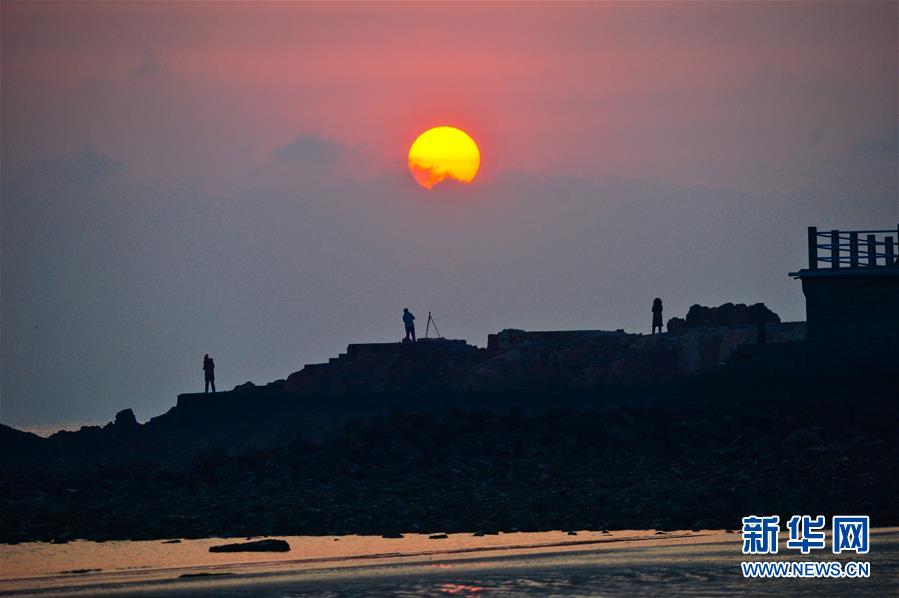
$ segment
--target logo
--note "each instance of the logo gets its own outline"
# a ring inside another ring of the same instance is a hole
[[[832,553],[837,554],[844,552],[854,552],[858,554],[867,554],[869,550],[869,516],[834,516],[832,520],[833,536]]]
[[[870,563],[849,561],[758,560],[740,563],[744,577],[770,578],[870,578]],[[831,550],[833,554],[849,553],[868,554],[870,544],[870,522],[868,516],[843,515],[831,517]],[[742,518],[742,553],[749,555],[777,555],[780,527],[780,519],[778,515],[766,516],[751,515]],[[826,516],[794,515],[786,523],[787,533],[786,548],[808,556],[813,551],[826,549]]]
[[[750,516],[742,518],[743,546],[742,550],[743,554],[776,554],[778,550],[779,516]]]
[[[824,533],[825,521],[825,517],[820,515],[813,519],[809,516],[805,515],[801,516],[795,514],[788,522],[789,538],[786,543],[787,548],[800,550],[804,555],[809,553],[812,549],[825,549],[825,537]]]

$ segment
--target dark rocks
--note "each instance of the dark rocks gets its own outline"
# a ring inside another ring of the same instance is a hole
[[[46,439],[0,426],[1,472],[15,470],[18,476],[33,471],[154,465],[170,472],[214,453],[230,456],[285,447],[314,452],[317,445],[334,440],[347,422],[395,412],[487,409],[505,414],[511,407],[538,414],[551,405],[594,409],[617,403],[630,404],[672,395],[698,375],[712,373],[741,346],[756,340],[755,325],[689,329],[677,335],[640,335],[614,331],[565,331],[531,332],[509,329],[490,337],[486,351],[459,341],[425,341],[407,345],[392,343],[348,346],[346,353],[324,364],[312,364],[284,380],[257,386],[250,381],[227,392],[182,394],[175,408],[140,425],[129,408],[118,413],[113,424],[84,427],[79,432],[60,432]],[[405,444],[382,451],[380,460],[347,465],[349,474],[366,480],[377,476],[383,461],[402,460],[408,464],[428,462],[417,446]],[[800,330],[795,324],[768,325],[768,348],[799,340]],[[709,316],[696,315],[702,321],[741,321],[740,305]],[[217,479],[215,462],[197,470],[202,482],[213,486]],[[644,453],[657,453],[657,444],[639,446]]]
[[[429,536],[429,539],[447,539],[449,535],[445,534],[434,534]]]
[[[404,537],[403,534],[394,532],[388,532],[390,533],[385,533],[381,535],[382,538],[389,539],[401,539]]]
[[[423,339],[415,343],[374,343],[349,345],[346,352],[326,363],[306,365],[303,369],[290,375],[284,385],[284,392],[297,395],[362,393],[390,391],[401,392],[445,391],[455,386],[464,376],[464,372],[483,358],[483,351],[461,340],[443,339]]]
[[[677,317],[673,317],[668,320],[666,327],[669,333],[673,333],[680,332],[686,330],[687,326],[685,319]]]
[[[170,540],[166,540],[161,543],[163,544],[177,544],[181,543],[181,540],[179,539],[174,539]]]
[[[117,429],[135,429],[139,427],[138,423],[132,409],[128,408],[118,412],[115,416],[114,425]]]
[[[789,451],[791,450],[817,448],[822,448],[826,445],[820,435],[824,430],[820,427],[807,427],[792,432],[784,438],[781,444],[781,449]]]
[[[744,325],[763,323],[777,323],[781,321],[779,316],[762,303],[757,303],[750,306],[743,304],[724,303],[720,306],[711,308],[695,304],[691,306],[686,317],[685,324],[687,328],[710,327]]]
[[[430,341],[404,345],[400,343],[350,345],[345,353],[325,363],[308,365],[288,378],[284,386],[285,393],[306,397],[354,394],[417,392],[420,397],[435,393],[482,393],[590,391],[614,387],[635,387],[676,383],[688,375],[713,369],[733,352],[737,345],[757,338],[756,319],[779,323],[779,318],[760,304],[752,306],[726,304],[717,308],[693,307],[690,322],[683,321],[683,329],[701,327],[706,333],[685,337],[665,335],[661,338],[603,330],[532,332],[510,329],[488,336],[488,350],[479,350],[461,341]],[[744,334],[719,329],[749,323]],[[776,329],[771,331],[773,343],[783,334]]]
[[[37,435],[29,432],[21,431],[0,423],[0,450],[8,454],[15,452],[25,453],[30,452],[39,451],[43,444],[43,439]]]
[[[614,424],[606,427],[604,431],[608,440],[608,448],[612,451],[616,451],[623,450],[648,455],[654,455],[662,452],[664,448],[662,444],[652,436],[648,429],[642,430],[636,427]]]
[[[209,552],[217,553],[240,552],[286,552],[290,551],[290,546],[288,542],[278,539],[266,539],[262,540],[214,546],[209,547]]]
[[[663,402],[649,403],[630,393],[622,406],[581,409],[504,409],[500,412],[453,410],[393,414],[355,420],[326,442],[277,442],[253,436],[261,431],[233,395],[191,398],[170,417],[184,420],[187,430],[215,427],[223,444],[173,460],[158,459],[148,451],[138,467],[131,462],[90,462],[92,442],[129,451],[136,436],[95,428],[76,452],[65,434],[59,440],[67,450],[54,454],[55,466],[11,468],[4,458],[0,480],[0,542],[84,538],[95,540],[316,535],[427,533],[434,529],[453,533],[597,529],[721,529],[739,526],[741,516],[752,512],[780,513],[801,504],[816,512],[864,512],[883,525],[897,524],[894,496],[899,495],[899,439],[894,432],[899,406],[888,391],[896,386],[858,378],[842,381],[733,379],[723,376],[665,389]],[[704,330],[689,330],[681,341],[643,336],[639,341],[665,351],[672,347],[702,347],[690,338],[726,338]],[[158,422],[140,425],[137,435],[156,434]],[[177,445],[181,437],[165,426],[165,441]],[[574,351],[561,359],[571,365],[586,357]],[[223,415],[207,407],[224,404]],[[247,429],[231,428],[233,418]],[[643,362],[632,357],[638,372]]]

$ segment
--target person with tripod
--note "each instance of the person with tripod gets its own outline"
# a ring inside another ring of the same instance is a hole
[[[416,342],[414,321],[415,317],[409,310],[408,308],[404,308],[402,317],[405,329],[405,336],[402,342]]]

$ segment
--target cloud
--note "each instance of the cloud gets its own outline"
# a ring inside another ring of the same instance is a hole
[[[899,129],[895,127],[886,130],[882,136],[877,138],[867,137],[862,137],[855,142],[850,149],[850,155],[855,158],[864,159],[877,159],[886,157],[895,160],[899,151]]]
[[[824,137],[820,129],[816,128],[810,132],[809,136],[809,140],[811,144],[818,145],[823,141]]]
[[[141,61],[138,66],[131,70],[131,73],[136,76],[143,77],[151,77],[156,74],[161,70],[161,66],[149,50],[144,50]]]
[[[450,172],[434,167],[423,166],[417,163],[410,163],[410,167],[417,182],[424,187],[430,190],[437,185],[444,183],[448,184],[454,181],[460,184],[465,184],[469,181],[463,181]]]
[[[291,143],[275,150],[273,155],[278,162],[295,166],[301,166],[312,169],[330,169],[343,158],[344,152],[342,146],[335,142],[324,138],[317,132],[298,134]]]
[[[89,185],[121,173],[125,168],[122,163],[104,154],[89,149],[75,154],[61,154],[41,157],[32,161],[17,172],[11,178],[11,182],[15,184],[21,182],[35,182],[82,185]]]

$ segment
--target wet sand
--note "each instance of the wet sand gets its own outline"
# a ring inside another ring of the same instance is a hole
[[[729,595],[733,593],[811,595],[899,595],[899,528],[882,528],[872,533],[872,551],[862,559],[872,563],[871,579],[809,580],[745,580],[740,574],[740,534],[715,530],[658,533],[654,531],[578,532],[576,536],[562,532],[514,533],[476,537],[469,534],[451,534],[444,540],[416,534],[397,539],[358,536],[282,537],[292,545],[288,553],[208,553],[209,546],[243,540],[227,539],[184,540],[178,543],[149,542],[73,542],[66,544],[29,543],[0,547],[0,594],[83,595],[139,594],[144,595],[242,595],[265,596],[319,595],[547,595],[668,595],[679,594]],[[835,555],[823,551],[810,556],[815,560],[833,560]],[[778,559],[798,559],[798,553],[783,552]]]

